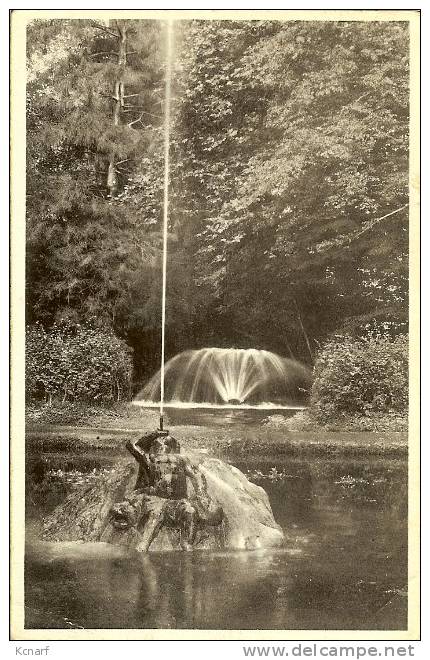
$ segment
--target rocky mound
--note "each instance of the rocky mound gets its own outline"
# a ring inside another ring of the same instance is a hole
[[[137,463],[120,463],[112,473],[101,475],[97,481],[74,492],[45,519],[43,539],[51,541],[102,541],[139,550],[162,551],[182,549],[180,532],[175,526],[161,525],[148,548],[144,545],[145,527],[149,518],[165,508],[176,505],[175,501],[136,492]],[[283,532],[274,520],[268,497],[264,489],[252,483],[236,468],[218,459],[195,455],[189,458],[194,466],[203,476],[206,484],[208,498],[223,511],[222,519],[208,526],[203,525],[197,529],[192,549],[250,549],[276,547],[283,544]],[[121,525],[121,514],[125,523]],[[185,509],[188,501],[184,500]]]

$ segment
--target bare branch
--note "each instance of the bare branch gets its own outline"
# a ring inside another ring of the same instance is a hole
[[[129,106],[131,107],[126,107],[123,111],[124,113],[133,112],[141,109],[141,107],[139,106]],[[141,114],[144,114],[158,119],[162,119],[163,117],[159,115],[157,115],[144,111],[143,110]]]
[[[347,105],[342,107],[339,114],[343,114],[346,110],[351,109],[356,110],[358,109],[353,107],[362,100],[370,95],[370,92],[366,92],[352,102]]]
[[[143,117],[143,113],[142,112],[138,119],[135,120],[128,123],[127,125],[130,129],[134,124],[140,123]]]
[[[119,101],[119,98],[115,96],[110,94],[106,94],[100,93],[100,96],[111,99],[115,101]]]
[[[115,38],[119,38],[121,34],[117,34],[113,32],[107,28],[93,21],[91,21],[91,26],[104,32]]]
[[[400,212],[405,209],[410,205],[406,204],[398,209],[384,215],[384,216],[371,220],[367,223],[366,223],[365,227],[351,236],[350,241],[353,240],[367,231],[384,219],[393,215]]]
[[[380,222],[385,219],[406,209],[410,205],[407,203],[401,207],[380,217],[375,218],[365,222],[361,229],[358,230],[345,235],[340,236],[334,240],[330,245],[328,241],[318,243],[312,251],[320,252],[324,252],[333,248],[342,246],[350,243],[371,229]]]
[[[114,55],[117,57],[120,55],[116,52],[110,51],[101,51],[94,53],[90,53],[90,56],[93,57],[101,55]]]

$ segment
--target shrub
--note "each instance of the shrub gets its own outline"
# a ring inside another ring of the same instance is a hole
[[[129,347],[109,330],[103,330],[86,325],[63,323],[52,326],[47,332],[40,324],[28,327],[26,338],[26,391],[29,398],[39,399],[43,398],[49,402],[53,399],[65,401],[86,401],[109,402],[129,397],[132,367]]]
[[[377,414],[388,414],[394,418],[403,416],[407,413],[408,401],[408,344],[406,335],[402,335],[392,338],[383,334],[375,333],[367,337],[356,339],[349,337],[336,337],[327,343],[318,355],[314,370],[314,382],[312,386],[310,412],[313,418],[320,423],[325,423],[348,416],[373,416]]]

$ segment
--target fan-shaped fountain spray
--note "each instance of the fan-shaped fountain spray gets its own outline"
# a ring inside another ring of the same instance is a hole
[[[309,385],[310,370],[299,362],[281,357],[270,351],[251,349],[215,348],[202,348],[204,349],[186,351],[169,360],[166,364],[162,375],[161,370],[153,376],[134,401],[143,405],[152,405],[159,400],[163,387],[163,400],[168,405],[227,405],[295,407],[304,400],[304,394]]]

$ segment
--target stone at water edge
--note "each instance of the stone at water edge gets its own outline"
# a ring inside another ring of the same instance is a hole
[[[206,479],[208,496],[216,503],[222,506],[224,513],[224,522],[216,527],[206,527],[198,532],[193,549],[251,549],[277,547],[283,544],[284,537],[281,529],[274,520],[268,497],[264,489],[252,483],[237,469],[217,459],[196,454],[189,458]],[[101,541],[136,549],[143,537],[138,524],[123,530],[113,527],[109,513],[112,505],[123,501],[133,493],[137,472],[137,463],[120,464],[115,470],[108,474],[101,475],[91,487],[84,487],[74,492],[45,519],[44,539],[58,541]],[[178,530],[165,527],[160,530],[150,547],[150,551],[181,550]],[[163,499],[151,496],[150,503],[155,508],[161,506]]]
[[[281,527],[275,522],[267,493],[263,488],[250,482],[240,470],[215,458],[207,458],[198,465],[207,479],[207,487],[209,495],[222,506],[225,517],[225,547],[232,549],[249,549],[277,547],[283,544],[284,536]]]
[[[123,500],[132,493],[137,476],[138,468],[137,463],[126,462],[122,461],[116,468],[106,473],[100,474],[91,484],[80,487],[75,490],[44,519],[43,530],[43,539],[50,541],[98,541],[108,521],[111,506],[116,502]]]

